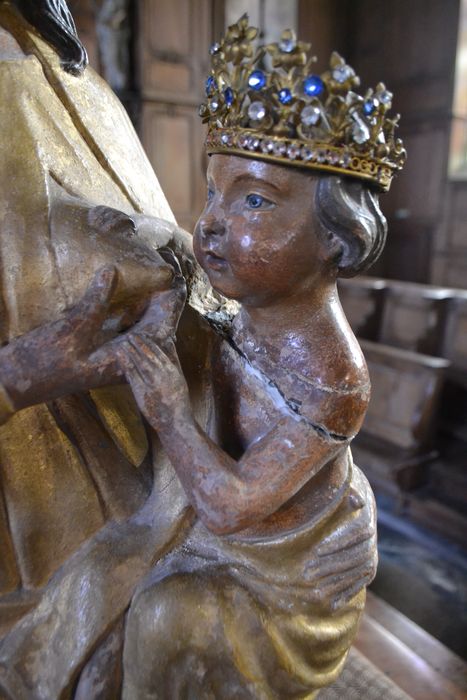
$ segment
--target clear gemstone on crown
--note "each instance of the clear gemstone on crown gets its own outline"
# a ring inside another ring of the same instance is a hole
[[[344,167],[348,167],[350,165],[351,161],[351,157],[349,153],[345,153],[342,157],[341,159],[341,163]]]
[[[232,146],[233,144],[233,139],[232,135],[227,133],[223,133],[221,136],[221,141],[224,145],[228,146]]]
[[[278,44],[279,50],[285,53],[292,53],[297,47],[297,42],[295,34],[292,30],[285,30],[282,34]]]
[[[279,156],[281,156],[285,154],[287,149],[286,144],[282,142],[274,142],[273,151],[274,155]]]
[[[391,105],[393,97],[393,95],[390,91],[386,90],[382,90],[382,91],[376,93],[376,96],[382,104],[387,105]]]
[[[293,159],[297,159],[300,155],[300,148],[299,146],[294,144],[290,144],[287,149],[287,154],[288,158]]]
[[[273,151],[274,143],[271,139],[266,139],[262,141],[261,145],[261,149],[263,153],[270,153]]]
[[[345,64],[337,66],[333,71],[332,75],[335,81],[342,84],[350,79],[356,75],[354,71],[349,65]]]
[[[315,153],[313,149],[312,149],[307,146],[303,146],[301,150],[301,157],[304,161],[308,161],[314,158],[315,157]]]
[[[302,109],[300,117],[301,121],[305,126],[309,126],[316,125],[319,121],[321,117],[321,110],[315,105],[308,105]]]
[[[248,111],[248,115],[251,120],[256,121],[260,121],[264,118],[266,114],[266,110],[263,102],[259,101],[253,101],[249,106]]]
[[[367,125],[362,122],[358,121],[353,125],[352,130],[352,134],[354,139],[357,144],[362,144],[368,141],[370,137],[370,131]]]
[[[253,151],[257,150],[260,144],[260,139],[252,136],[248,138],[247,143],[247,148],[252,151]]]

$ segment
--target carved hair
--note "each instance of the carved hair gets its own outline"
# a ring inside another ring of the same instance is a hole
[[[88,64],[88,59],[86,51],[79,39],[73,18],[65,0],[12,0],[14,4],[25,18],[48,43],[52,45],[60,57],[62,66],[66,71],[76,75],[80,74]]]
[[[387,222],[379,207],[377,194],[359,181],[335,176],[321,176],[318,180],[315,196],[315,209],[327,240],[336,244],[337,252],[333,262],[337,265],[339,277],[351,277],[365,270],[375,262],[384,247],[387,231]]]

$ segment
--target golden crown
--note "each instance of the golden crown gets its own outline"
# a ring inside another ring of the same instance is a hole
[[[382,82],[362,96],[353,90],[361,84],[353,69],[335,51],[331,57],[329,70],[320,75],[313,73],[311,67],[317,57],[307,56],[312,44],[297,41],[294,31],[286,29],[277,43],[253,46],[260,30],[250,26],[246,13],[237,23],[229,27],[225,37],[211,47],[212,70],[206,81],[206,102],[200,106],[200,116],[208,125],[206,148],[208,153],[231,153],[286,164],[348,175],[369,181],[385,192],[389,189],[394,172],[401,169],[406,159],[406,153],[402,141],[393,136],[400,116],[386,117],[392,103],[392,95]],[[268,54],[272,68],[267,70],[264,65]]]

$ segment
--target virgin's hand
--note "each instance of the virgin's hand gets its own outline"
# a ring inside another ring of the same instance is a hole
[[[334,610],[345,604],[372,581],[376,573],[377,561],[376,532],[376,513],[373,495],[365,479],[359,478],[356,488],[352,487],[347,497],[347,515],[335,529],[321,541],[314,559],[308,563],[305,578],[314,586],[317,601],[330,606]]]
[[[173,342],[169,340],[169,346],[165,352],[152,338],[140,332],[133,332],[127,336],[125,340],[116,346],[117,357],[121,368],[132,388],[136,400],[140,409],[152,426],[157,430],[168,427],[171,423],[190,409],[188,388],[180,367]]]
[[[44,325],[16,339],[0,350],[0,381],[6,389],[16,410],[33,404],[51,400],[59,396],[89,389],[118,380],[121,374],[115,359],[108,357],[95,360],[89,358],[96,349],[115,335],[115,331],[106,326],[110,305],[117,281],[116,268],[104,268],[98,272],[81,301],[59,320]]]

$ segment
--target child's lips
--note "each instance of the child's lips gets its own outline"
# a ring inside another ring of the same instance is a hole
[[[228,264],[226,259],[219,255],[211,249],[204,251],[204,260],[207,267],[214,270],[218,271],[225,270]]]

